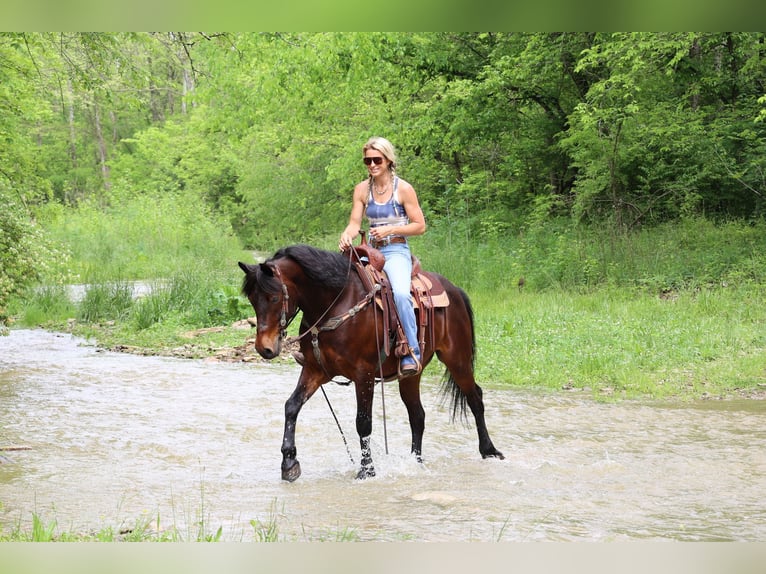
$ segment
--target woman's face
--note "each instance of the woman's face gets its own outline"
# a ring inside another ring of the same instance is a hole
[[[370,175],[374,177],[382,173],[387,170],[390,163],[380,151],[370,148],[365,151],[363,160],[367,168]]]

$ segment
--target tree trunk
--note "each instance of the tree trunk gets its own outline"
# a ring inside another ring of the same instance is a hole
[[[67,120],[69,136],[69,141],[68,146],[69,154],[72,170],[76,170],[78,166],[78,159],[76,141],[74,101],[75,100],[73,86],[70,78],[67,82],[67,108]],[[71,190],[64,189],[63,194],[63,198],[65,203],[69,204],[74,202],[74,197],[71,196]]]
[[[100,167],[103,181],[104,189],[110,189],[109,168],[107,162],[107,147],[102,132],[100,107],[97,101],[94,100],[93,106],[94,110],[94,129],[96,138],[98,157]]]

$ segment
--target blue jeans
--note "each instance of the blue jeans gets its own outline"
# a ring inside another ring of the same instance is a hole
[[[419,343],[417,337],[417,328],[414,310],[410,296],[412,265],[411,253],[408,244],[394,243],[379,248],[385,257],[384,270],[388,276],[400,320],[409,345],[414,351],[418,359],[420,359]]]

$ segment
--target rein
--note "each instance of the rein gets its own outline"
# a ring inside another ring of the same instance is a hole
[[[357,304],[344,313],[330,318],[321,324],[325,317],[340,299],[348,285],[352,262],[352,256],[350,256],[344,286],[332,302],[312,326],[296,337],[287,338],[287,328],[298,314],[298,306],[288,319],[289,309],[289,293],[280,271],[276,265],[272,267],[274,273],[281,285],[283,295],[280,322],[280,337],[289,345],[296,343],[310,333],[314,357],[323,370],[328,379],[332,379],[322,361],[318,338],[320,332],[335,330],[345,322],[360,312],[375,299],[375,295],[381,290],[381,285],[377,282]],[[383,412],[383,420],[385,451],[388,455],[388,448],[383,368],[383,360],[380,355],[381,343],[379,338],[378,315],[374,313],[376,340],[379,372],[381,384],[381,397]],[[354,463],[343,431],[323,386],[320,386],[332,414],[336,422],[352,463]],[[362,260],[353,244],[351,248],[353,257],[360,266]]]

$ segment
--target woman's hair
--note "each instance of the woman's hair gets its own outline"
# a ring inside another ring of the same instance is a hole
[[[370,138],[363,147],[363,155],[368,149],[373,149],[380,152],[390,163],[390,168],[393,172],[397,166],[397,160],[395,148],[391,142],[385,138],[377,136]]]

